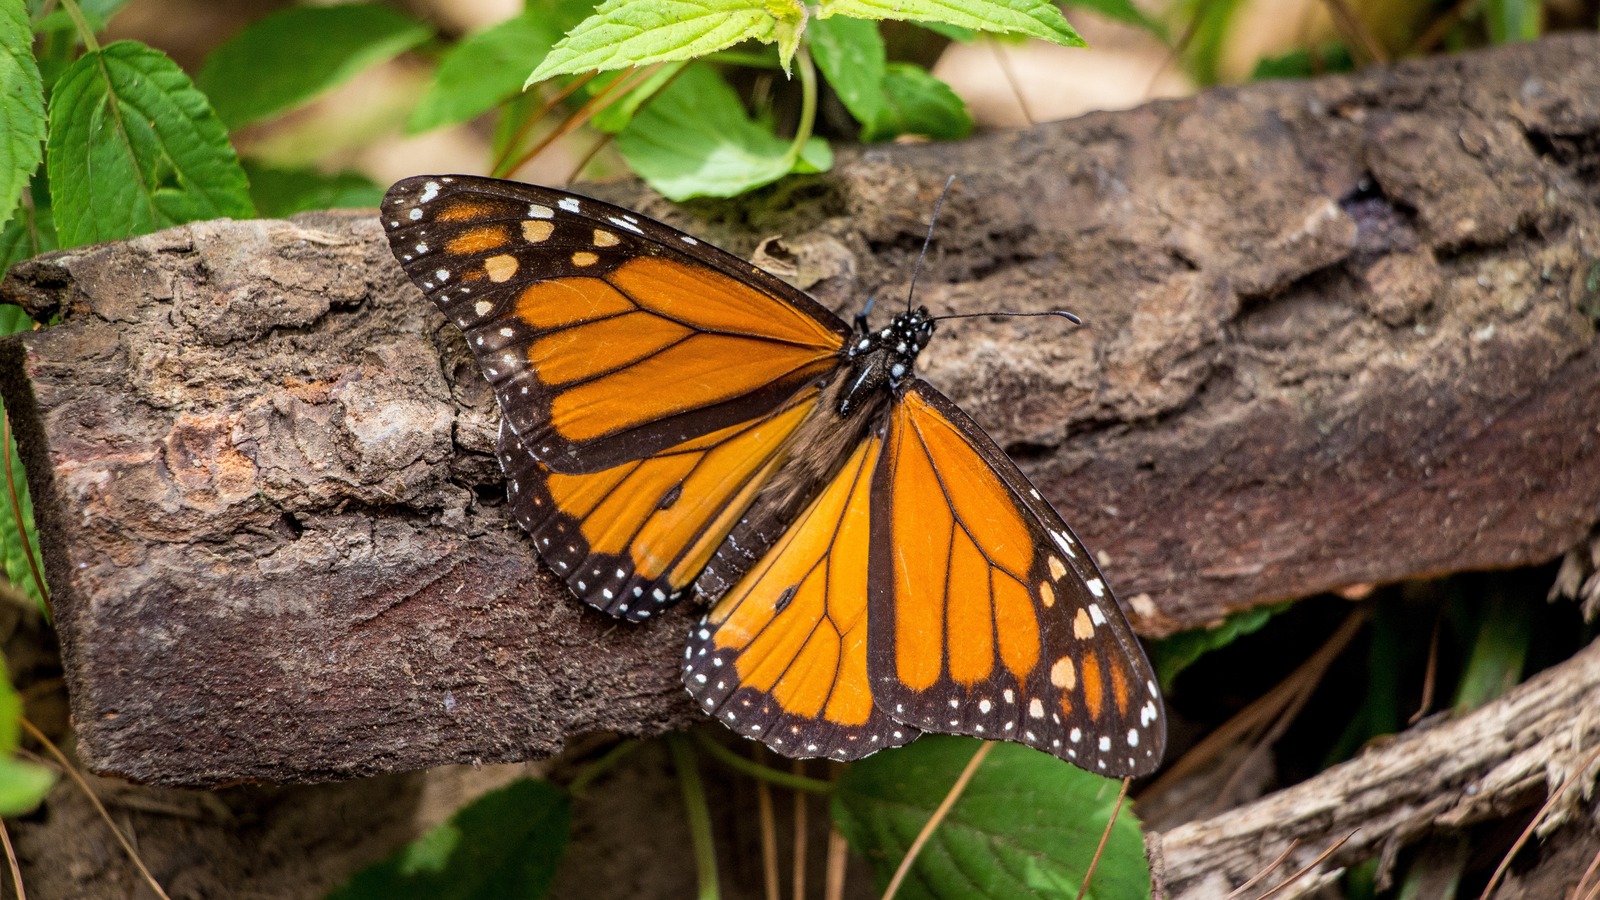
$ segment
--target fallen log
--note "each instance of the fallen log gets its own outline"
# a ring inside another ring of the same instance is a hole
[[[593,190],[741,252],[781,234],[765,255],[837,309],[903,294],[933,199],[948,173],[959,174],[918,299],[937,311],[1072,308],[1093,327],[1065,333],[1052,320],[975,321],[947,327],[925,357],[926,374],[992,430],[1098,554],[1141,633],[1157,637],[1263,603],[1345,586],[1552,560],[1577,543],[1596,519],[1600,491],[1600,39],[1581,35],[1310,82],[1259,84],[953,144],[873,148],[749,202],[674,209],[632,184]],[[58,322],[0,347],[0,384],[33,488],[81,755],[92,770],[170,786],[312,781],[460,763],[548,756],[581,732],[656,733],[694,720],[674,667],[690,612],[631,628],[581,608],[539,564],[506,513],[493,455],[494,405],[460,338],[399,273],[371,212],[330,212],[277,221],[199,223],[127,241],[54,253],[13,268],[0,297]]]

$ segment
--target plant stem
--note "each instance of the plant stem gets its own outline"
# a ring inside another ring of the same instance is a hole
[[[833,793],[833,786],[827,782],[801,775],[784,772],[742,757],[708,737],[697,732],[696,735],[702,748],[719,762],[741,773],[771,784],[799,791],[827,795]]]
[[[76,29],[84,43],[87,50],[91,52],[98,52],[100,48],[93,31],[88,24],[75,0],[61,0],[63,7],[73,21]]]
[[[720,894],[717,875],[717,865],[711,831],[710,812],[690,740],[682,732],[666,735],[667,745],[677,772],[683,796],[698,876],[698,900],[719,900]]]
[[[802,107],[794,139],[787,153],[791,168],[801,156],[802,152],[813,133],[817,104],[817,78],[815,66],[807,48],[803,44],[797,48],[795,57],[802,87]]]

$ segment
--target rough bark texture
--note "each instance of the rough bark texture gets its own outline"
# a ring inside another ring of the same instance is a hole
[[[1170,898],[1221,898],[1265,870],[1275,872],[1258,882],[1261,892],[1305,870],[1274,897],[1305,897],[1351,864],[1375,857],[1382,859],[1380,878],[1385,879],[1400,849],[1429,834],[1508,815],[1561,788],[1570,776],[1578,776],[1543,823],[1549,829],[1578,815],[1577,830],[1593,827],[1584,810],[1596,769],[1591,755],[1600,744],[1600,644],[1593,644],[1568,661],[1533,678],[1498,701],[1458,720],[1441,715],[1314,778],[1235,809],[1149,837],[1158,883]],[[1528,896],[1557,897],[1563,889]],[[1311,865],[1338,844],[1325,861]]]
[[[1094,327],[1067,332],[1051,319],[950,324],[926,356],[928,374],[1012,450],[1103,561],[1142,633],[1158,636],[1264,602],[1359,583],[1554,559],[1586,535],[1600,501],[1600,40],[1585,35],[1308,83],[1262,84],[954,144],[872,149],[824,176],[697,221],[628,186],[604,193],[738,250],[781,232],[798,280],[841,308],[901,294],[938,186],[959,173],[918,298],[937,311],[1072,308]],[[688,615],[633,629],[581,609],[538,564],[501,505],[491,401],[457,334],[403,279],[370,212],[200,224],[120,243],[58,253],[15,268],[3,296],[62,322],[6,344],[0,376],[34,489],[82,755],[94,770],[167,785],[302,781],[550,754],[579,732],[657,733],[693,718],[674,671]]]

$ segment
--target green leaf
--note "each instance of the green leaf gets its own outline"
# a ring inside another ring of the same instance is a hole
[[[10,758],[0,758],[0,816],[8,817],[26,814],[37,808],[54,784],[56,777],[53,771],[41,765]]]
[[[734,91],[714,71],[703,65],[693,65],[636,114],[629,126],[617,135],[616,145],[632,169],[668,199],[681,200],[701,196],[730,197],[776,180],[793,171],[825,171],[832,163],[831,152],[820,138],[810,138],[799,160],[790,157],[790,144],[750,119]]]
[[[430,38],[430,28],[382,4],[354,4],[350,5],[289,7],[251,24],[210,54],[195,80],[230,130],[301,105],[367,68],[390,59]]]
[[[1333,73],[1354,71],[1355,65],[1348,51],[1342,44],[1330,44],[1314,50],[1300,49],[1278,56],[1259,59],[1249,77],[1251,81],[1275,79],[1303,79]]]
[[[385,190],[360,173],[346,172],[326,175],[311,169],[292,169],[274,168],[246,162],[245,169],[249,177],[251,196],[261,217],[286,217],[305,210],[377,207]]]
[[[883,83],[885,110],[879,118],[864,126],[862,140],[867,142],[888,140],[903,134],[917,134],[941,140],[953,140],[965,137],[972,131],[972,121],[963,101],[949,86],[918,66],[907,63],[892,63],[887,68]]]
[[[684,60],[712,53],[748,39],[791,46],[806,22],[806,7],[798,0],[605,0],[588,19],[579,24],[552,50],[526,80],[525,87],[557,75],[640,66],[660,62]]]
[[[46,125],[43,82],[32,52],[33,35],[21,4],[8,0],[0,8],[0,225],[9,222],[30,179],[42,160]]]
[[[978,32],[968,28],[964,28],[941,22],[934,22],[916,21],[916,25],[940,35],[954,42],[961,43],[970,43],[978,38]]]
[[[888,113],[883,83],[887,65],[886,48],[876,23],[859,19],[837,17],[814,21],[809,30],[810,49],[819,69],[846,108],[857,121],[864,124],[877,122]]]
[[[1021,744],[997,743],[922,850],[898,896],[902,898],[1029,897],[1074,896],[1098,845],[1118,795],[1118,782],[1093,775]],[[852,847],[868,859],[883,889],[908,848],[981,743],[973,739],[930,735],[905,748],[881,752],[843,770],[833,800],[833,820]],[[1150,881],[1139,824],[1129,809],[1123,808],[1116,821],[1086,898],[1148,898]]]
[[[1151,645],[1151,658],[1160,683],[1165,688],[1170,688],[1176,675],[1208,652],[1226,646],[1239,638],[1257,632],[1275,615],[1289,608],[1291,604],[1286,603],[1253,608],[1229,615],[1217,627],[1195,629],[1174,634]]]
[[[1539,37],[1542,25],[1542,8],[1544,4],[1539,0],[1487,0],[1484,6],[1484,13],[1491,43],[1497,45],[1506,43],[1535,40]]]
[[[30,192],[32,203],[20,205],[15,215],[0,228],[0,279],[12,265],[18,262],[57,248],[56,235],[49,205],[48,186],[44,173],[41,169],[36,173]]]
[[[958,6],[944,0],[823,0],[818,17],[824,19],[840,15],[858,18],[903,20],[924,23],[940,22],[984,32],[1021,34],[1066,46],[1085,46],[1084,42],[1055,5],[1045,0],[965,0]]]
[[[1165,37],[1165,31],[1160,24],[1145,15],[1129,0],[1067,0],[1065,5],[1075,8],[1088,10],[1110,19],[1139,27],[1151,32],[1159,37]]]
[[[21,699],[12,686],[3,661],[0,661],[0,816],[12,816],[29,812],[38,805],[55,781],[55,774],[49,768],[11,758],[20,743],[20,721],[23,711]]]
[[[31,598],[42,613],[48,617],[49,611],[40,583],[44,576],[40,568],[37,581],[34,575],[35,567],[29,560],[42,564],[39,542],[33,507],[25,472],[13,437],[0,451],[9,455],[10,482],[6,481],[4,468],[0,468],[0,558],[6,579],[20,592]],[[36,323],[19,307],[0,304],[0,336],[34,329]],[[4,746],[5,736],[0,733],[0,747]],[[5,414],[4,406],[0,403],[0,415]]]
[[[539,898],[546,894],[570,833],[570,801],[563,791],[543,781],[523,779],[486,794],[455,813],[447,822],[433,829],[385,860],[357,873],[345,885],[328,895],[328,900],[500,900],[504,898]]]
[[[519,15],[468,37],[452,47],[441,58],[437,74],[407,121],[406,131],[415,133],[471,119],[492,108],[523,89],[523,75],[541,61],[563,34],[562,23],[556,21],[545,7],[536,3]]]
[[[184,73],[165,54],[137,42],[123,40],[82,56],[63,75],[51,95],[47,163],[55,225],[61,245],[69,247],[98,241],[123,238],[190,221],[227,216],[244,218],[253,215],[246,179],[220,121]]]
[[[22,307],[10,304],[0,304],[0,337],[36,329],[37,325]]]

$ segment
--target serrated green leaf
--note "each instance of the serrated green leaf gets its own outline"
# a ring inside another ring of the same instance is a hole
[[[729,197],[772,182],[795,170],[824,171],[832,164],[831,152],[820,138],[810,138],[798,161],[789,157],[790,143],[749,119],[735,92],[712,69],[702,65],[692,65],[638,113],[616,139],[617,147],[633,170],[669,199],[680,200],[703,196]]]
[[[32,52],[33,35],[22,6],[14,0],[7,0],[0,7],[0,226],[9,222],[30,179],[42,160],[46,126],[43,82]]]
[[[292,169],[276,168],[245,162],[245,169],[249,178],[251,194],[259,215],[263,217],[286,217],[303,211],[323,209],[377,207],[385,190],[360,173],[346,172],[327,175],[311,169]]]
[[[458,811],[445,823],[423,835],[390,858],[356,874],[348,883],[328,895],[328,900],[526,900],[545,896],[568,840],[570,828],[570,801],[563,791],[545,782],[525,778],[486,794]]]
[[[522,14],[467,37],[451,48],[441,58],[436,76],[405,125],[408,133],[415,133],[471,119],[492,108],[523,89],[523,74],[537,65],[563,35],[565,25],[543,4],[531,4]]]
[[[867,142],[888,140],[904,134],[921,135],[940,140],[954,140],[968,136],[972,129],[972,121],[963,101],[949,86],[918,66],[907,63],[894,63],[887,67],[882,86],[885,103],[883,113],[875,120],[863,127],[862,140]]]
[[[779,39],[778,23],[784,22],[798,34],[808,14],[801,0],[605,0],[588,19],[578,25],[552,50],[526,80],[525,86],[559,75],[622,68],[695,58],[753,39],[772,44]]]
[[[809,46],[819,69],[840,100],[855,119],[862,124],[877,122],[888,113],[883,84],[887,65],[886,46],[875,22],[844,17],[834,17],[813,22],[809,31]]]
[[[899,893],[898,898],[1033,897],[1075,896],[1117,800],[1119,783],[1087,773],[1050,756],[1018,744],[997,743],[923,849]],[[930,735],[905,748],[881,752],[843,770],[832,803],[834,822],[851,846],[870,861],[881,891],[913,841],[981,743],[972,739]],[[1123,808],[1116,821],[1085,898],[1148,898],[1150,882],[1139,825],[1131,810]]]
[[[963,0],[959,6],[945,0],[823,0],[817,15],[823,19],[841,15],[871,20],[890,19],[925,23],[940,22],[984,32],[1021,34],[1066,46],[1085,46],[1084,42],[1055,5],[1045,0]]]
[[[349,5],[289,7],[251,24],[210,54],[195,81],[230,130],[299,106],[354,76],[362,70],[388,60],[430,38],[430,28],[382,4],[353,4]]]
[[[253,215],[246,179],[220,121],[186,75],[165,54],[134,41],[121,41],[84,55],[62,75],[50,99],[47,163],[54,220],[61,245],[67,247],[141,234],[180,223],[223,216],[245,218]]]

